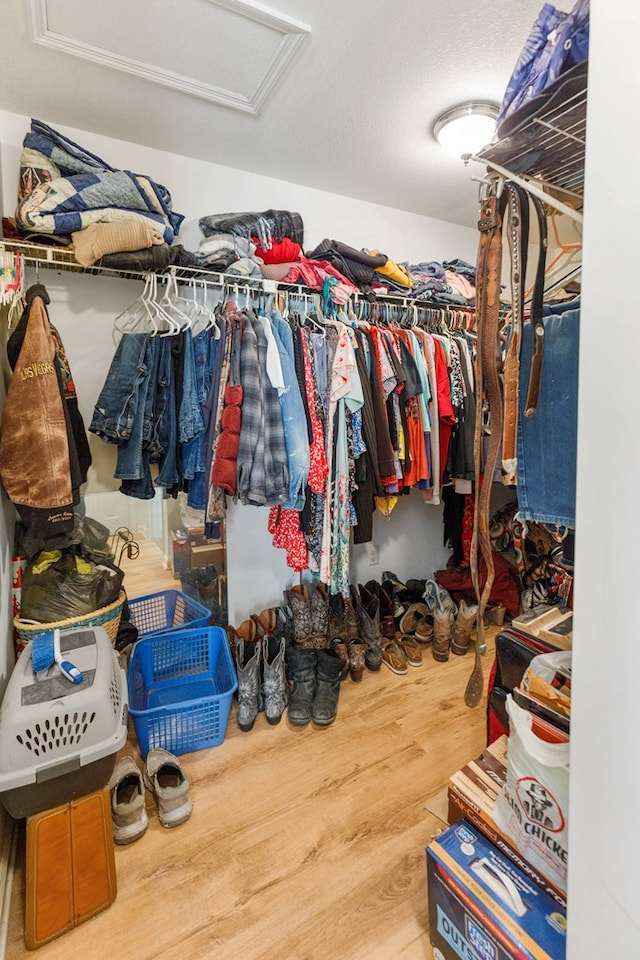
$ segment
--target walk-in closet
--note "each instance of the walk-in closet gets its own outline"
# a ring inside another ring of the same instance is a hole
[[[634,732],[635,384],[633,125],[625,115],[639,85],[640,14],[620,0],[603,5],[587,0],[406,4],[223,0],[137,5],[27,0],[2,6],[5,42],[0,86],[0,959],[105,957],[382,960],[635,959],[640,952],[636,833]]]

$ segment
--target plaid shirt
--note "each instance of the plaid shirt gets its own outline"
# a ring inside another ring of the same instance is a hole
[[[240,376],[243,389],[242,422],[237,464],[237,497],[244,504],[273,506],[285,502],[288,492],[288,467],[281,408],[276,389],[271,386],[266,370],[267,339],[261,324],[247,311],[243,316],[243,330],[240,360]]]

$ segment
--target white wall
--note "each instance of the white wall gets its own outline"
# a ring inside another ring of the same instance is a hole
[[[186,248],[196,249],[201,235],[196,221],[208,213],[279,208],[299,211],[305,223],[305,248],[311,248],[325,237],[337,238],[356,247],[379,247],[395,260],[441,260],[459,257],[475,263],[477,235],[474,230],[214,164],[191,159],[60,126],[61,132],[114,165],[149,175],[170,189],[174,209],[187,217],[180,236]],[[63,337],[78,390],[81,409],[87,425],[114,351],[113,320],[138,294],[142,286],[137,282],[41,271],[51,298],[51,317]],[[229,613],[232,624],[281,599],[282,589],[293,582],[283,551],[275,550],[266,531],[267,510],[231,505],[228,526]],[[377,577],[387,568],[401,575],[427,577],[446,562],[447,553],[442,546],[442,509],[424,504],[419,494],[404,498],[388,525],[381,517],[376,520],[375,536],[379,551],[379,564],[370,567],[363,548],[354,549],[354,579]],[[0,110],[0,165],[4,213],[12,214],[15,204],[21,143],[29,127],[29,118]],[[90,437],[94,461],[86,493],[118,488],[112,479],[115,451],[94,437]]]
[[[637,479],[640,474],[638,375],[640,336],[635,288],[640,217],[640,195],[637,189],[637,125],[629,120],[628,107],[640,98],[640,7],[625,0],[591,4],[583,290],[580,356],[574,672],[571,755],[568,960],[636,960],[640,955],[640,841],[637,823],[640,771],[638,760],[638,679],[640,675],[640,649],[637,626],[639,516]]]

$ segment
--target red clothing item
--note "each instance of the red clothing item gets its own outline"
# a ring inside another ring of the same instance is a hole
[[[270,511],[268,521],[268,532],[272,534],[274,547],[285,549],[287,553],[286,560],[288,566],[296,572],[300,572],[308,568],[308,549],[304,535],[300,529],[300,515],[298,511],[288,509],[284,510],[279,506],[273,506]]]
[[[350,296],[359,293],[359,289],[346,278],[327,261],[316,261],[301,257],[299,261],[293,264],[290,270],[283,279],[283,283],[298,283],[314,289],[322,289],[325,277],[328,276],[336,279],[340,285],[341,296],[339,302],[346,302]]]
[[[275,264],[286,263],[298,260],[302,256],[302,251],[300,245],[289,238],[285,237],[280,241],[274,241],[269,249],[265,249],[261,246],[258,237],[252,237],[252,241],[256,246],[256,256],[263,260],[264,264]]]
[[[516,617],[520,611],[521,582],[517,568],[500,553],[492,551],[494,566],[494,578],[488,602],[490,606],[503,605],[510,619]],[[451,556],[446,569],[434,572],[434,579],[450,593],[457,604],[463,599],[473,603],[477,600],[469,567],[456,569]],[[487,577],[487,570],[485,560],[480,557],[478,569],[480,591],[484,589]]]
[[[325,483],[328,471],[324,439],[323,426],[316,413],[315,402],[315,385],[312,372],[309,348],[304,334],[300,331],[299,335],[302,348],[307,406],[309,411],[312,430],[312,441],[310,445],[310,467],[308,481],[309,488],[314,493],[323,493],[325,489]]]
[[[403,480],[405,487],[415,486],[419,481],[430,479],[430,473],[425,440],[425,435],[418,398],[414,396],[405,402],[405,411],[408,436],[404,439],[410,455],[410,462],[405,464]],[[401,331],[397,334],[402,337],[411,355],[415,356],[414,346],[410,336],[405,331]]]
[[[448,456],[448,449],[453,426],[457,423],[451,400],[451,388],[444,349],[435,336],[433,340],[437,387],[439,427],[440,462],[440,485],[442,485]]]

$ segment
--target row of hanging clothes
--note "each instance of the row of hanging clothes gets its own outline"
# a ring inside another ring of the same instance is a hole
[[[288,564],[294,571],[311,570],[336,594],[348,592],[350,544],[370,542],[375,508],[390,516],[399,496],[417,488],[427,503],[441,503],[443,487],[455,479],[472,480],[475,410],[472,356],[476,322],[472,311],[356,300],[332,312],[319,295],[282,291],[268,296],[260,289],[198,280],[180,288],[171,276],[161,292],[156,276],[151,276],[138,300],[115,320],[116,351],[88,429],[118,447],[115,474],[125,495],[151,499],[159,485],[172,495],[186,489],[189,506],[204,510],[207,525],[225,517],[227,496],[244,504],[269,507],[267,524],[275,546],[286,550]]]

